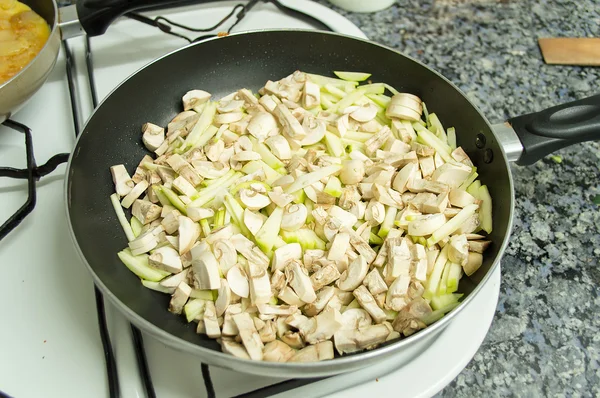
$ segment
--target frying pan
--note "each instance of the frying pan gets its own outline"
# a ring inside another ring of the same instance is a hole
[[[55,64],[59,53],[61,40],[72,38],[84,34],[95,36],[103,34],[111,23],[118,17],[125,13],[139,9],[148,8],[158,5],[196,3],[206,2],[209,0],[109,0],[79,0],[76,5],[59,8],[54,0],[20,0],[39,15],[44,18],[51,28],[51,33],[45,45],[35,58],[17,74],[12,78],[0,85],[0,124],[12,116],[35,94],[47,79]]]
[[[524,165],[532,163],[556,149],[578,142],[596,139],[600,136],[600,95],[515,118],[495,129],[459,89],[441,75],[417,61],[394,50],[368,41],[333,33],[297,30],[268,30],[236,34],[191,45],[173,52],[149,64],[131,76],[106,97],[90,118],[77,141],[68,166],[66,190],[67,211],[73,239],[95,282],[102,291],[133,324],[172,347],[195,354],[205,363],[254,374],[287,377],[310,377],[330,375],[358,369],[392,355],[408,360],[429,344],[478,294],[498,265],[510,237],[513,213],[514,193],[509,161]],[[334,70],[356,70],[372,72],[372,81],[389,83],[401,91],[413,93],[421,97],[446,125],[456,127],[458,141],[477,166],[482,182],[488,185],[493,199],[494,227],[490,237],[493,243],[484,256],[483,266],[474,275],[461,279],[460,288],[465,297],[461,305],[435,324],[407,338],[387,344],[374,350],[316,363],[281,363],[253,362],[223,354],[215,341],[195,333],[195,328],[181,317],[167,313],[169,296],[144,288],[136,277],[115,256],[127,243],[108,198],[114,189],[109,171],[111,165],[123,163],[131,172],[147,152],[141,142],[140,126],[148,121],[165,126],[180,110],[181,97],[190,89],[197,88],[210,91],[216,99],[244,86],[256,92],[268,79],[277,80],[297,70],[329,75]]]

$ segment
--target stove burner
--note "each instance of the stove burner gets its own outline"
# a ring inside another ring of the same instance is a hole
[[[20,179],[26,179],[28,182],[28,197],[25,203],[5,222],[0,227],[0,241],[9,233],[15,229],[33,210],[36,204],[36,183],[41,177],[45,176],[55,170],[59,165],[68,161],[69,154],[59,154],[52,157],[48,162],[41,166],[36,165],[32,140],[31,130],[23,124],[11,120],[7,120],[2,124],[25,135],[27,165],[27,169],[19,169],[8,167],[4,167],[0,168],[0,177]]]
[[[286,6],[277,0],[252,0],[245,4],[239,4],[235,5],[231,12],[213,26],[206,28],[195,28],[180,24],[161,16],[152,19],[144,16],[138,13],[128,13],[124,15],[135,20],[155,27],[167,34],[184,39],[190,43],[196,42],[221,35],[224,33],[229,34],[232,30],[258,2],[270,3],[277,7],[279,11],[283,13],[304,21],[322,30],[332,31],[329,27],[320,20],[302,12]],[[224,32],[202,35],[193,39],[181,34],[173,31],[173,27],[197,33],[202,32],[213,32],[231,19],[235,15],[235,22]]]

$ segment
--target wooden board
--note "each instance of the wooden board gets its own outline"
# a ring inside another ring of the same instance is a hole
[[[584,66],[600,66],[600,38],[540,38],[538,41],[544,59],[547,64],[573,65]]]

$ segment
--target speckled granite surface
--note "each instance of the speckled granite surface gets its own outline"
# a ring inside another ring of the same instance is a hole
[[[592,202],[592,198],[600,193],[600,144],[596,142],[579,144],[559,152],[564,161],[559,164],[547,158],[528,168],[513,166],[517,200],[514,234],[503,262],[501,294],[495,318],[485,342],[466,369],[441,393],[439,397],[514,396],[525,397],[600,396],[600,207]],[[394,47],[438,70],[460,87],[493,122],[600,92],[600,68],[588,68],[544,65],[537,43],[537,37],[600,35],[600,6],[597,0],[505,0],[501,2],[484,0],[400,0],[392,8],[373,14],[356,14],[339,11],[360,27],[372,40]],[[318,0],[322,4],[330,6],[326,0]]]

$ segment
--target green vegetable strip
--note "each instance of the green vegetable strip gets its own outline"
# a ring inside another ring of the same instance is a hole
[[[132,216],[130,220],[130,222],[131,228],[135,237],[137,238],[140,234],[143,227],[143,224],[134,216]]]
[[[492,232],[492,199],[489,193],[488,189],[486,185],[482,185],[478,191],[479,195],[479,199],[482,201],[479,213],[480,218],[480,222],[481,228],[489,234]]]
[[[327,84],[331,84],[338,87],[344,87],[344,89],[348,88],[352,89],[358,85],[358,82],[352,82],[320,75],[307,73],[309,80],[316,84],[320,86],[324,86]]]
[[[443,271],[446,264],[448,258],[447,256],[448,248],[447,244],[441,251],[437,258],[432,271],[427,281],[427,285],[424,297],[426,296],[430,298],[436,295]]]
[[[115,193],[110,196],[111,202],[113,206],[115,213],[119,221],[128,240],[129,241],[133,241],[136,237],[133,231],[131,226],[128,221],[119,200],[119,196]]]
[[[420,318],[422,322],[429,326],[430,325],[435,322],[442,318],[445,314],[449,312],[458,306],[461,303],[454,303],[438,310],[436,310]]]
[[[192,130],[185,139],[185,148],[188,149],[195,147],[202,147],[216,134],[218,130],[216,127],[209,130],[210,127],[216,114],[217,103],[209,101],[206,105],[200,117]]]
[[[474,214],[477,210],[479,206],[475,204],[471,204],[464,207],[460,212],[432,234],[430,238],[427,241],[428,246],[432,246],[452,233],[456,230]]]
[[[477,180],[475,181],[467,187],[466,192],[470,194],[476,198],[477,199],[479,199],[479,189],[481,186],[481,184],[479,180]]]
[[[261,159],[269,166],[275,170],[281,169],[285,169],[285,165],[273,154],[265,144],[259,142],[253,137],[249,137],[253,145],[253,150],[261,155]]]
[[[434,310],[440,310],[451,306],[459,303],[459,299],[464,295],[460,294],[445,294],[443,295],[436,296],[431,299],[431,305]]]
[[[156,185],[152,185],[152,190],[153,190],[162,206],[168,205],[172,205],[170,201],[167,197],[162,191],[160,187]]]
[[[336,101],[346,96],[346,92],[343,91],[331,84],[326,84],[323,88],[325,92],[329,93],[331,95],[337,99]]]
[[[185,305],[183,310],[185,314],[187,322],[191,322],[204,311],[205,304],[205,300],[201,299],[190,299]],[[212,291],[211,294],[212,296]]]
[[[451,152],[450,147],[437,138],[434,134],[427,130],[423,128],[420,132],[417,127],[414,129],[417,130],[417,135],[428,145],[435,149],[444,160],[448,162],[452,162],[454,161],[450,154]],[[415,127],[419,125],[416,123]]]
[[[187,215],[186,206],[175,192],[170,189],[166,187],[161,185],[160,188],[162,192],[172,205],[180,211],[183,215]]]
[[[441,123],[439,119],[435,113],[431,113],[429,116],[429,121],[432,127],[432,131],[434,131],[437,137],[443,142],[448,142],[447,136],[442,124]]]
[[[318,237],[316,233],[312,230],[308,229],[300,229],[296,231],[287,231],[281,230],[280,233],[282,239],[287,243],[299,243],[304,250],[315,249],[326,250],[326,245],[324,241]]]
[[[455,263],[451,263],[451,267],[449,272],[447,286],[447,292],[450,293],[457,291],[460,279],[462,275],[462,268],[459,264]]]
[[[117,254],[119,258],[129,270],[142,279],[157,282],[163,279],[170,273],[148,266],[148,255],[132,256],[130,249],[126,248]]]
[[[449,127],[447,130],[447,138],[448,144],[452,150],[455,150],[457,147],[457,142],[455,128],[453,127]]]
[[[364,143],[365,142],[369,139],[373,137],[373,133],[368,133],[352,131],[348,131],[344,136],[344,139],[348,139],[360,142],[360,143]]]
[[[386,212],[384,220],[380,227],[378,234],[378,236],[385,239],[388,234],[390,229],[394,226],[394,222],[398,211],[398,209],[394,207],[388,206]]]
[[[328,109],[331,112],[343,111],[346,108],[354,104],[354,102],[361,98],[367,91],[362,86],[349,93],[332,107]]]
[[[399,91],[397,90],[392,86],[388,84],[384,83],[384,87],[394,95],[399,94]]]
[[[211,231],[210,225],[209,224],[208,219],[203,219],[201,220],[200,221],[200,226],[204,235],[204,237],[208,237],[210,235]]]
[[[318,181],[322,178],[327,177],[331,175],[336,173],[341,170],[341,165],[333,165],[324,167],[312,172],[302,175],[298,178],[289,186],[285,190],[286,193],[292,193],[304,188]]]
[[[201,207],[211,201],[225,189],[229,187],[243,176],[242,173],[235,172],[231,177],[223,181],[218,184],[213,184],[209,187],[202,190],[197,196],[188,206],[195,207]]]
[[[447,293],[447,289],[448,277],[451,267],[452,262],[448,261],[447,261],[444,267],[444,268],[437,292],[438,295],[444,295]]]
[[[344,154],[344,146],[341,141],[339,137],[328,131],[325,131],[325,143],[327,147],[328,151],[331,156],[340,157]]]
[[[476,172],[476,168],[473,168],[473,171],[465,181],[460,185],[458,189],[466,191],[469,186],[473,183],[478,176],[478,173]]]
[[[231,216],[234,222],[240,229],[243,235],[249,239],[254,241],[254,237],[248,229],[243,221],[243,216],[244,210],[243,208],[234,197],[229,194],[226,194],[224,200],[224,204],[228,212]]]
[[[283,216],[284,210],[280,207],[276,207],[272,212],[261,228],[256,235],[256,240],[258,247],[266,253],[271,251],[275,242],[275,239],[279,233]]]
[[[219,186],[223,184],[233,176],[236,172],[235,170],[229,170],[226,174],[222,176],[215,179],[207,179],[203,180],[202,185],[207,187],[212,186]],[[199,194],[203,194],[201,193],[209,190],[206,190],[203,189],[199,191]]]

